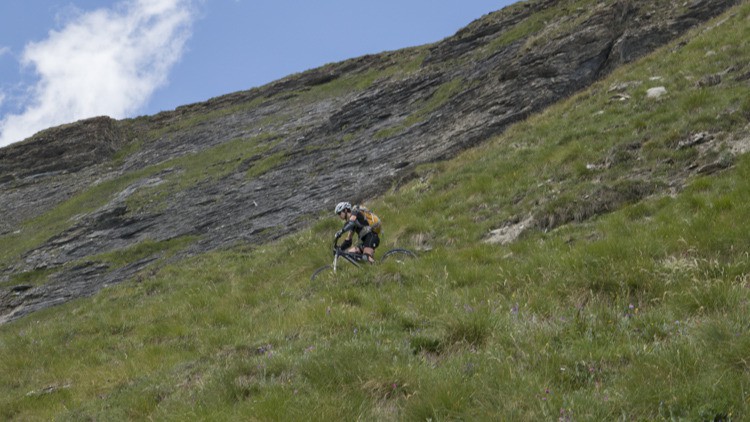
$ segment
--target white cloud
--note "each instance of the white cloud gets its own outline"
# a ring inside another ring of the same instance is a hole
[[[10,48],[5,46],[0,46],[0,57],[8,53],[10,53]]]
[[[21,140],[45,128],[85,118],[106,115],[116,118],[128,117],[145,105],[155,90],[166,83],[170,68],[181,58],[194,18],[190,0],[127,0],[113,9],[101,9],[76,16],[59,31],[51,31],[47,39],[26,46],[22,56],[22,65],[34,67],[39,79],[22,113],[6,116],[0,120],[0,147]]]

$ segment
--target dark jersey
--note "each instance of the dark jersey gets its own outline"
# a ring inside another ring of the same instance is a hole
[[[353,221],[347,221],[342,230],[344,232],[349,231],[353,231],[357,233],[360,238],[361,238],[367,233],[362,231],[367,227],[369,227],[369,223],[365,216],[362,212],[357,211],[354,215],[357,218]]]

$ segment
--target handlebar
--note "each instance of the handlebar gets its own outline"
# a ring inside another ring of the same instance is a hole
[[[334,255],[338,255],[344,253],[345,253],[340,247],[338,244],[339,237],[336,237],[333,242],[332,248]]]
[[[341,250],[343,253],[342,247],[338,245],[338,242],[340,238],[345,232],[337,232],[336,236],[334,237],[333,246],[334,251],[336,251]],[[347,241],[343,242],[346,243]]]

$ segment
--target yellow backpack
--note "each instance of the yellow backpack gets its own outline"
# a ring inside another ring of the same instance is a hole
[[[360,206],[355,206],[353,212],[361,212],[364,216],[372,230],[375,234],[380,234],[382,226],[381,221],[377,215],[368,209],[364,207]]]

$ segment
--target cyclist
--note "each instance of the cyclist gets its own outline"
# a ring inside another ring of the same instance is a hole
[[[370,263],[374,263],[374,253],[380,242],[379,236],[380,228],[380,222],[377,216],[365,208],[357,206],[352,207],[351,203],[345,202],[339,202],[335,208],[335,212],[339,218],[346,222],[344,226],[340,231],[336,233],[336,239],[340,238],[344,233],[348,232],[346,239],[341,245],[341,249],[351,253],[360,253],[365,255]],[[357,232],[360,244],[354,247],[352,245],[353,231]]]

